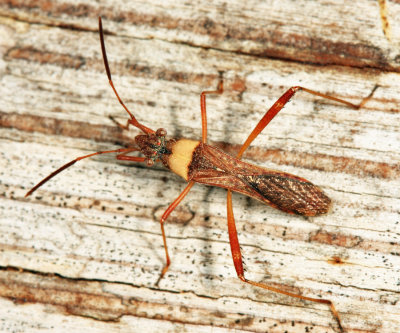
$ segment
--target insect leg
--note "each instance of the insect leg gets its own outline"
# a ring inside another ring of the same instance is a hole
[[[293,96],[297,91],[302,90],[308,93],[321,97],[345,104],[353,108],[357,109],[363,106],[367,100],[371,97],[372,93],[376,90],[377,86],[373,89],[371,94],[367,97],[362,100],[360,104],[356,105],[347,101],[331,96],[320,93],[316,91],[312,90],[299,86],[294,86],[287,90],[273,105],[265,114],[256,126],[247,139],[241,148],[237,156],[240,159],[245,150],[248,148],[251,143],[259,134],[269,123]]]
[[[222,72],[220,72],[220,79],[217,90],[213,91],[203,91],[200,96],[201,115],[202,119],[202,143],[206,143],[207,141],[207,127],[206,106],[206,95],[209,94],[222,94],[223,92],[223,87]]]
[[[332,301],[325,299],[321,299],[313,298],[296,294],[282,290],[264,283],[257,282],[249,280],[245,278],[244,273],[241,251],[240,250],[240,245],[238,239],[233,212],[232,203],[232,192],[228,189],[227,200],[227,209],[228,229],[230,245],[235,268],[238,278],[244,282],[270,291],[286,295],[292,297],[308,301],[329,305],[330,308],[333,315],[337,321],[339,327],[342,333],[344,331],[341,322],[339,315]]]
[[[158,285],[160,281],[167,271],[171,263],[169,255],[168,250],[164,228],[164,223],[165,221],[174,209],[175,209],[188,193],[194,184],[195,183],[194,181],[190,181],[186,187],[181,193],[170,205],[161,217],[160,222],[161,229],[163,240],[166,258],[166,263],[162,270],[161,274],[159,278],[156,283],[156,285]]]
[[[128,120],[128,122],[127,126],[130,124],[138,128],[147,134],[153,134],[156,132],[151,129],[143,125],[137,121],[137,120],[125,105],[121,98],[119,96],[115,87],[114,86],[111,76],[111,74],[109,66],[105,47],[103,30],[101,17],[99,17],[99,31],[101,47],[103,58],[104,64],[109,82],[109,83],[113,90],[119,102],[123,107],[129,115],[132,118]]]

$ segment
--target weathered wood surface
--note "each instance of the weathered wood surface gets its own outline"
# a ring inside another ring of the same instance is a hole
[[[257,164],[298,174],[321,186],[334,201],[333,211],[325,217],[307,218],[287,215],[241,196],[234,195],[235,213],[249,278],[309,296],[331,299],[336,305],[348,332],[400,332],[400,181],[400,93],[400,21],[400,4],[394,0],[387,3],[393,41],[389,42],[382,33],[377,1],[272,1],[196,3],[160,1],[133,2],[117,1],[0,1],[0,143],[1,147],[0,186],[0,332],[31,331],[200,332],[333,332],[338,328],[327,306],[297,300],[243,285],[236,277],[230,255],[226,223],[226,191],[197,185],[165,225],[172,258],[170,270],[157,288],[155,284],[165,260],[157,219],[184,187],[183,181],[160,166],[150,168],[132,163],[116,163],[111,155],[82,161],[47,184],[30,198],[23,198],[28,189],[53,170],[76,156],[128,144],[138,131],[120,132],[107,116],[127,118],[108,85],[102,63],[97,28],[97,15],[103,15],[110,66],[118,91],[132,111],[151,128],[165,127],[172,136],[200,137],[199,93],[217,86],[219,70],[224,72],[225,94],[208,99],[209,139],[234,155],[265,110],[291,85],[301,85],[357,103],[376,86],[380,85],[363,109],[356,111],[300,92],[254,143],[245,158]]]

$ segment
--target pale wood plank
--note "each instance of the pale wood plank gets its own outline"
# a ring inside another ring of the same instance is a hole
[[[335,323],[326,306],[305,303],[245,286],[235,278],[226,230],[224,190],[197,186],[168,222],[167,229],[173,262],[170,271],[157,289],[154,284],[165,261],[157,218],[184,186],[184,182],[161,167],[130,166],[105,156],[82,162],[56,178],[29,200],[22,198],[27,189],[56,168],[74,157],[98,150],[111,149],[133,138],[137,131],[121,134],[107,116],[126,117],[107,84],[98,43],[97,14],[105,15],[104,28],[116,35],[105,37],[112,73],[119,92],[134,113],[151,127],[166,127],[171,135],[195,138],[200,136],[199,92],[217,86],[218,71],[224,71],[225,95],[208,99],[210,139],[234,154],[268,106],[292,85],[298,84],[356,102],[379,85],[373,97],[362,110],[356,111],[300,93],[258,138],[245,157],[258,164],[298,174],[323,187],[335,203],[331,215],[310,219],[290,216],[238,195],[234,198],[240,238],[250,276],[306,295],[333,299],[348,331],[396,332],[400,327],[398,306],[399,246],[399,98],[397,21],[392,25],[392,45],[381,34],[378,5],[373,1],[348,2],[296,2],[296,9],[283,1],[262,5],[219,4],[135,3],[134,8],[112,4],[83,2],[90,10],[76,4],[53,2],[48,7],[26,2],[1,5],[1,115],[1,174],[0,235],[1,295],[30,305],[14,305],[3,299],[1,316],[8,322],[1,330],[24,329],[30,319],[32,329],[51,330],[55,322],[68,321],[57,329],[136,331],[145,324],[151,331],[218,332],[233,331],[275,332],[334,331]],[[278,45],[277,39],[223,38],[199,27],[202,18],[245,31],[247,27],[271,29],[278,34],[301,34],[310,41],[323,40],[337,46],[339,42],[375,48],[386,60],[379,63],[375,53],[365,53],[356,64],[344,50],[330,62],[355,66],[318,66],[317,48],[299,49],[299,44]],[[182,18],[187,27],[133,22],[139,13],[158,19]],[[264,53],[282,60],[258,57],[264,48],[280,54]],[[389,13],[396,13],[397,3],[388,2]],[[361,21],[365,29],[355,32]],[[356,68],[367,64],[375,68]],[[334,263],[339,257],[344,264]],[[39,316],[33,321],[32,311]]]

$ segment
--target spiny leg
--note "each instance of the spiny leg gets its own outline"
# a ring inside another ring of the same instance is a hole
[[[115,87],[114,86],[112,79],[107,57],[104,40],[104,36],[101,17],[99,17],[99,30],[101,47],[103,58],[104,64],[109,82],[109,83],[113,90],[119,102],[123,107],[124,108],[131,118],[128,122],[126,128],[130,124],[138,128],[147,134],[151,134],[155,133],[153,130],[145,126],[138,121],[128,109],[122,100],[119,96]]]
[[[164,228],[164,223],[165,221],[172,212],[175,209],[188,193],[194,184],[195,183],[194,181],[190,181],[186,187],[181,193],[170,205],[166,210],[162,216],[160,220],[160,223],[163,240],[166,258],[166,263],[162,270],[161,274],[159,278],[156,283],[157,286],[163,277],[167,271],[170,265],[171,261],[169,256],[165,233]]]
[[[120,148],[120,149],[105,151],[101,151],[82,156],[78,157],[71,161],[67,163],[58,169],[53,172],[41,181],[36,185],[29,191],[26,193],[25,197],[26,197],[30,195],[40,187],[52,178],[61,172],[74,164],[78,161],[83,159],[97,155],[111,153],[121,153],[125,154],[134,151],[138,151],[138,149],[136,148]]]
[[[223,87],[222,72],[220,72],[220,79],[217,90],[211,91],[203,91],[200,96],[201,117],[202,119],[202,143],[206,143],[207,141],[207,127],[206,106],[206,95],[209,94],[222,94],[223,92]]]

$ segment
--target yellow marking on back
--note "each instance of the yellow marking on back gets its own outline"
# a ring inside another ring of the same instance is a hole
[[[187,139],[181,139],[176,141],[172,148],[172,153],[169,157],[168,164],[171,170],[172,171],[182,177],[186,180],[188,180],[188,170],[189,166],[192,161],[193,152],[197,147],[200,143],[200,141],[196,141]]]

